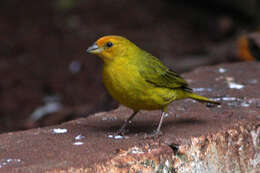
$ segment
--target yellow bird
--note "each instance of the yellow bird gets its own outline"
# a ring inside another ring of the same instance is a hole
[[[172,102],[176,100],[188,98],[194,99],[202,102],[206,102],[215,104],[219,104],[219,103],[202,96],[200,96],[192,92],[185,80],[175,72],[165,66],[160,60],[138,47],[134,43],[123,37],[110,35],[112,36],[105,36],[99,39],[91,46],[87,50],[89,53],[98,55],[104,62],[103,73],[103,81],[108,91],[112,96],[115,99],[120,103],[132,109],[133,111],[132,115],[127,119],[119,130],[119,134],[124,134],[126,128],[129,123],[140,110],[155,110],[159,109],[162,110],[161,118],[155,134],[159,134],[163,119],[163,118],[167,116],[167,106]]]

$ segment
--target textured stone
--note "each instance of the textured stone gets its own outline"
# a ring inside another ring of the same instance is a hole
[[[97,113],[87,118],[79,119],[55,126],[5,134],[0,135],[0,172],[47,172],[51,173],[80,172],[177,172],[247,172],[256,173],[260,168],[260,111],[259,107],[260,97],[260,63],[251,62],[200,68],[192,72],[183,75],[197,93],[221,101],[222,105],[217,107],[207,106],[191,100],[175,101],[169,108],[169,115],[165,120],[162,127],[163,135],[156,139],[146,138],[147,134],[151,133],[156,127],[160,118],[160,111],[141,111],[133,121],[125,137],[113,135],[131,112],[128,108],[122,107],[109,112]]]

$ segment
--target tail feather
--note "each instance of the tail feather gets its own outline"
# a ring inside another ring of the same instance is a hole
[[[220,105],[220,102],[219,102],[212,100],[209,99],[203,96],[201,96],[195,93],[189,93],[188,96],[189,98],[197,100],[197,101],[209,103]]]

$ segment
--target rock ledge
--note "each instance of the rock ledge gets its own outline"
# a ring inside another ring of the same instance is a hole
[[[127,116],[132,112],[124,106],[109,112],[98,113],[86,118],[79,119],[55,126],[5,134],[0,135],[0,172],[47,172],[51,173],[80,172],[181,172],[249,172],[256,173],[260,168],[260,68],[260,63],[239,63],[228,65],[222,65],[211,67],[204,67],[183,75],[197,93],[222,101],[222,106],[211,107],[189,100],[175,101],[169,108],[169,116],[165,119],[162,129],[163,135],[156,139],[145,138],[146,134],[151,133],[156,127],[159,121],[159,111],[141,112],[136,117],[129,128],[129,132],[125,137],[113,135]]]

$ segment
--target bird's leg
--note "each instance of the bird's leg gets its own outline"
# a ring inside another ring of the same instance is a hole
[[[123,125],[122,125],[118,132],[119,135],[123,135],[125,133],[125,129],[128,125],[129,123],[134,117],[138,112],[139,111],[134,111],[131,115],[127,120],[126,119]]]
[[[168,113],[166,112],[162,112],[159,124],[155,133],[155,135],[157,135],[161,132],[160,131],[164,117],[167,117],[168,115]]]
[[[153,133],[149,135],[145,135],[144,139],[145,137],[145,139],[148,138],[155,138],[159,137],[162,133],[160,131],[163,121],[164,118],[168,116],[168,113],[167,112],[163,110],[161,116],[160,121],[157,128]]]

